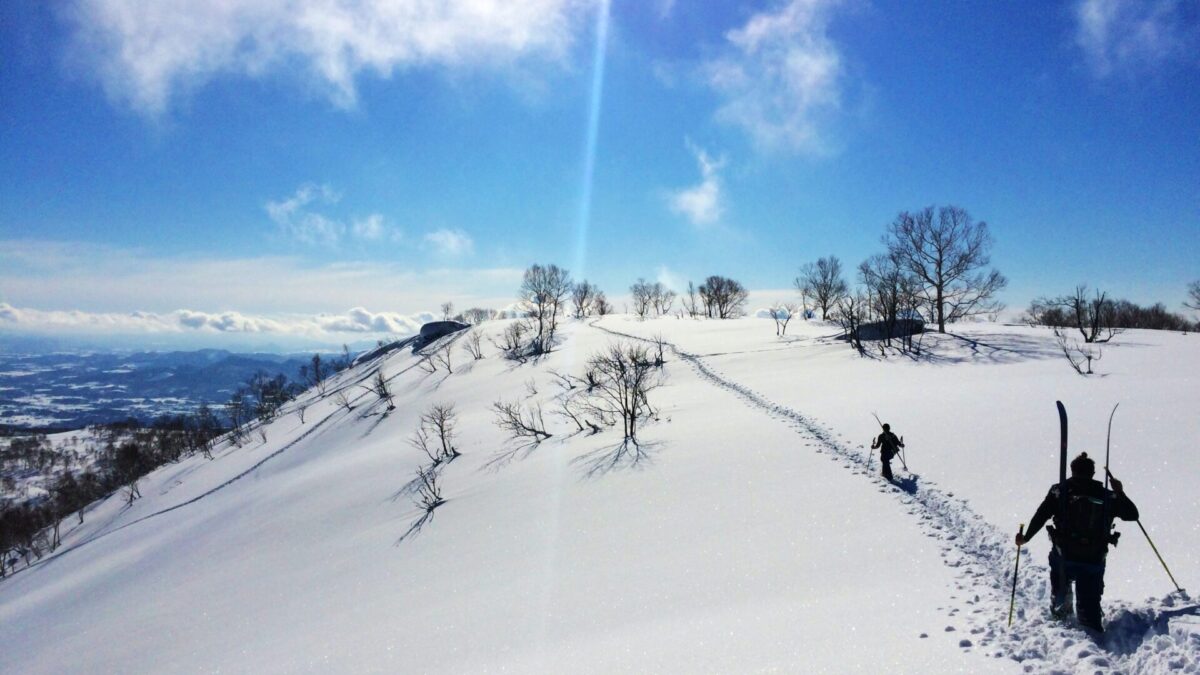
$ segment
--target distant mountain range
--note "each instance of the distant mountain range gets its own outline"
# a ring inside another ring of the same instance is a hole
[[[162,414],[192,411],[203,402],[218,404],[227,400],[239,384],[261,369],[271,375],[281,373],[293,380],[310,356],[260,353],[242,354],[216,349],[191,351],[118,353],[108,352],[67,352],[43,354],[0,353],[0,426],[12,428],[58,430],[80,428],[89,424],[117,421],[132,417],[145,422]]]

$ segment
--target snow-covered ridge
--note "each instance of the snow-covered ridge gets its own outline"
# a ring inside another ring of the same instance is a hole
[[[1196,578],[1200,549],[1186,534],[1196,505],[1179,439],[1194,437],[1196,421],[1183,415],[1199,382],[1195,346],[1186,337],[1135,333],[1105,356],[1109,377],[1086,381],[1040,349],[1037,329],[972,328],[971,341],[931,339],[932,361],[864,360],[827,338],[828,326],[796,324],[781,341],[764,321],[632,321],[616,317],[568,327],[556,352],[529,364],[501,361],[484,342],[487,358],[475,362],[456,348],[451,371],[427,372],[408,351],[391,352],[339,375],[322,396],[311,390],[242,447],[221,446],[211,461],[196,456],[147,476],[140,499],[127,508],[118,498],[95,506],[57,554],[0,584],[0,645],[3,672],[232,670],[236,672],[355,671],[732,671],[787,670],[938,672],[948,671],[1196,672],[1195,604],[1180,595],[1163,598],[1162,572],[1130,533],[1110,558],[1107,610],[1111,642],[1096,646],[1082,631],[1045,622],[1044,539],[1022,565],[1015,627],[1004,629],[1013,555],[1010,530],[1030,513],[1053,478],[1046,437],[1036,420],[1047,396],[1074,402],[1084,445],[1094,400],[1119,390],[1144,458],[1162,458],[1186,468],[1163,475],[1132,461],[1128,435],[1117,437],[1121,474],[1181,582]],[[580,375],[587,356],[618,338],[606,330],[641,337],[660,334],[677,349],[667,362],[668,385],[653,394],[659,420],[645,428],[640,458],[615,458],[620,433],[583,434],[550,413],[563,393],[551,371]],[[405,487],[427,459],[407,443],[422,412],[435,402],[455,404],[462,456],[439,469],[446,501],[417,535],[397,541],[422,514]],[[875,477],[862,444],[873,432],[872,409],[908,435],[912,470],[897,489]],[[498,399],[542,402],[551,439],[517,448],[496,425],[490,405]],[[392,411],[368,386],[381,367],[395,397]],[[1155,406],[1159,420],[1142,426],[1143,406]],[[996,386],[1024,388],[997,401]],[[1160,599],[1133,601],[1143,587]]]

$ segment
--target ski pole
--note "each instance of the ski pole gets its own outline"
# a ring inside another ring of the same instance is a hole
[[[900,442],[901,446],[898,453],[905,471],[911,473],[908,468],[905,460],[903,442],[903,437],[901,437]]]
[[[1139,520],[1135,521],[1150,545],[1156,556],[1171,580],[1177,591],[1183,591],[1175,579],[1146,529]],[[1106,468],[1106,475],[1112,476],[1110,471]]]
[[[1008,626],[1011,627],[1015,602],[1015,592],[1018,576],[1021,546],[1019,543],[1017,549],[1016,563],[1014,569],[1014,574],[1012,587],[1012,591],[1010,597],[1010,610],[1008,620]],[[1024,523],[1019,526],[1018,536],[1023,538],[1023,533]]]
[[[1183,590],[1179,585],[1173,576],[1147,531],[1138,519],[1137,523],[1165,570],[1178,592]]]

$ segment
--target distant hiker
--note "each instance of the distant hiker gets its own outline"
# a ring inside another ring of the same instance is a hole
[[[882,426],[883,431],[878,437],[873,440],[871,449],[880,449],[880,455],[882,466],[882,476],[889,481],[894,480],[890,464],[892,458],[899,453],[899,449],[904,447],[904,441],[891,432],[889,424],[885,423]]]
[[[1053,485],[1034,515],[1024,536],[1017,534],[1016,541],[1019,546],[1027,543],[1052,516],[1054,525],[1046,527],[1053,545],[1049,558],[1052,601],[1051,612],[1058,619],[1070,614],[1069,598],[1070,584],[1074,582],[1076,614],[1080,623],[1099,632],[1103,631],[1100,602],[1104,586],[1105,561],[1109,545],[1116,543],[1116,535],[1111,531],[1113,518],[1131,521],[1139,519],[1138,509],[1124,493],[1122,483],[1113,477],[1111,491],[1094,479],[1095,463],[1084,452],[1070,462],[1071,476],[1066,482],[1066,513],[1060,513],[1059,484]]]

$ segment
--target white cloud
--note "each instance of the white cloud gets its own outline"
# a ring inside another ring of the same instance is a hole
[[[1138,74],[1175,60],[1197,60],[1197,53],[1200,49],[1200,28],[1187,18],[1187,0],[1159,0],[1153,3],[1136,0],[1080,0],[1075,8],[1076,28],[1075,41],[1081,49],[1094,76],[1104,78],[1115,73]]]
[[[285,236],[308,245],[335,246],[348,236],[364,241],[376,242],[389,238],[398,240],[398,235],[385,226],[383,216],[379,214],[370,214],[365,218],[354,220],[349,226],[339,219],[326,215],[317,210],[337,205],[343,196],[328,185],[305,184],[298,188],[295,194],[279,201],[268,201],[265,206],[268,215]]]
[[[720,178],[717,171],[724,165],[724,158],[712,159],[705,150],[688,141],[688,146],[695,156],[701,173],[701,182],[697,185],[677,191],[669,195],[669,206],[672,212],[683,215],[692,223],[699,226],[710,225],[718,221],[724,210]]]
[[[410,317],[391,312],[373,313],[362,307],[355,307],[342,316],[320,317],[320,324],[323,330],[339,332],[370,332],[403,333],[415,333],[426,320],[421,317]]]
[[[590,0],[438,0],[235,0],[207,1],[185,0],[70,0],[67,11],[74,28],[78,61],[97,75],[111,97],[149,115],[162,114],[179,91],[193,89],[218,75],[229,74],[260,78],[297,65],[340,107],[353,107],[357,98],[356,77],[365,71],[387,79],[395,70],[421,66],[503,68],[534,58],[557,63],[565,58]]]
[[[73,242],[62,243],[31,240],[0,240],[0,291],[5,301],[16,307],[75,308],[120,318],[134,308],[161,316],[181,308],[212,310],[234,309],[255,316],[341,312],[351,306],[391,308],[407,316],[435,309],[439,302],[450,299],[458,306],[499,307],[510,302],[521,282],[522,268],[415,267],[401,262],[345,261],[315,265],[301,257],[270,255],[236,258],[185,256],[157,256],[141,250]],[[224,323],[235,325],[236,318]]]
[[[719,120],[744,129],[761,149],[820,153],[828,151],[828,144],[822,133],[825,118],[840,107],[843,69],[838,47],[828,36],[829,15],[837,0],[792,0],[777,11],[756,13],[741,27],[726,34],[730,49],[726,55],[705,65],[704,74],[708,84],[725,98],[716,113]]]
[[[362,307],[356,307],[340,314],[283,314],[270,316],[250,315],[235,311],[213,313],[184,309],[163,313],[142,311],[128,312],[46,311],[29,308],[18,308],[6,303],[0,303],[0,327],[15,332],[39,334],[136,335],[141,334],[222,333],[265,334],[322,339],[333,342],[339,339],[336,334],[349,333],[407,335],[414,333],[433,316],[427,312],[411,315],[389,312],[372,312]]]
[[[459,256],[473,252],[474,243],[470,236],[461,230],[440,229],[425,235],[424,240],[427,244],[440,254],[450,256]]]

